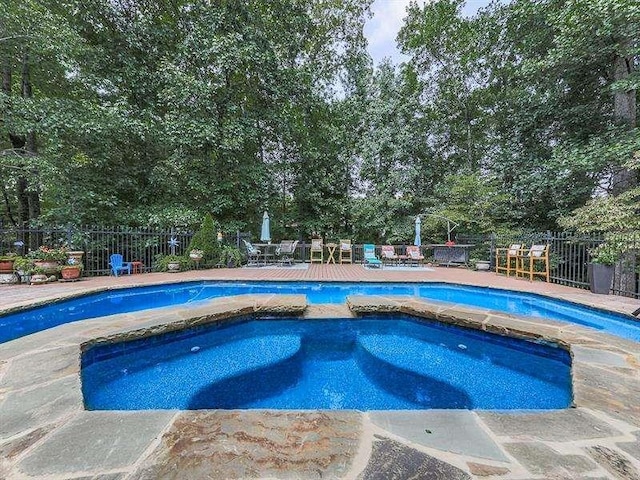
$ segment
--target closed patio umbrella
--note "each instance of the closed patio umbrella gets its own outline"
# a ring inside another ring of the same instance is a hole
[[[414,245],[417,246],[421,246],[421,220],[419,216],[417,216],[415,222],[415,234]]]
[[[261,232],[260,240],[263,242],[270,242],[271,238],[270,233],[270,223],[269,216],[267,211],[265,211],[263,215],[262,227]]]

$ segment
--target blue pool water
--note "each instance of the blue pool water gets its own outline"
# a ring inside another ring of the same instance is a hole
[[[62,324],[89,318],[180,304],[193,304],[213,298],[250,293],[298,293],[307,295],[309,303],[343,303],[348,295],[356,294],[373,295],[411,295],[431,300],[456,303],[527,316],[548,318],[581,325],[640,342],[640,322],[626,316],[548,298],[538,295],[504,290],[439,283],[392,283],[290,282],[220,282],[195,282],[122,289],[89,295],[7,315],[0,316],[0,343]]]
[[[95,346],[83,354],[82,384],[86,407],[91,410],[242,408],[307,409],[347,409],[368,410],[449,408],[462,409],[561,409],[571,404],[570,356],[562,349],[431,322],[423,322],[403,316],[303,321],[292,319],[246,319],[221,326],[206,326],[123,343]]]

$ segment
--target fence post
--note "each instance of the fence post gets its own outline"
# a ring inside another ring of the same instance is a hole
[[[67,227],[67,245],[69,249],[72,249],[73,248],[72,243],[72,228],[71,224],[68,224]]]
[[[497,244],[496,246],[497,241],[497,237],[494,231],[490,235],[490,256],[489,254],[490,262],[490,268],[491,270],[495,270],[496,263],[496,259],[495,255]]]

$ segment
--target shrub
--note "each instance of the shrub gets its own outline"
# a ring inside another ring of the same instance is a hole
[[[220,246],[217,237],[217,227],[211,215],[207,214],[204,219],[202,224],[200,230],[195,233],[186,251],[199,250],[203,252],[203,257],[201,263],[202,266],[208,267],[212,267],[217,264],[220,256]]]
[[[168,271],[168,264],[176,262],[180,264],[180,270],[183,271],[191,269],[192,263],[188,256],[170,255],[164,255],[160,254],[156,256],[154,262],[154,271],[164,272]]]
[[[221,248],[221,251],[218,263],[228,267],[237,267],[241,265],[243,260],[243,255],[241,251],[237,247],[226,245]]]
[[[34,260],[49,261],[66,262],[67,258],[67,251],[64,247],[56,248],[50,248],[45,246],[41,246],[36,250],[30,251],[27,255],[27,257]]]

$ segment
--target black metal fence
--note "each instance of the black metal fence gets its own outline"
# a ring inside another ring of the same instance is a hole
[[[150,271],[158,254],[185,254],[193,233],[178,229],[85,226],[81,227],[28,229],[0,228],[0,255],[10,252],[24,254],[43,245],[51,247],[66,246],[74,250],[84,250],[85,275],[92,276],[109,274],[109,256],[114,253],[121,253],[126,261],[142,262],[142,271]],[[551,282],[581,288],[588,288],[587,266],[590,260],[590,252],[606,239],[601,235],[580,235],[564,232],[546,232],[541,233],[510,235],[497,234],[483,235],[457,235],[457,244],[473,244],[469,257],[481,260],[490,260],[492,269],[495,265],[495,248],[517,243],[528,245],[535,243],[550,244]],[[640,237],[626,235],[621,238],[627,247],[627,252],[616,268],[614,277],[613,290],[615,294],[640,298],[640,278],[638,264],[638,253],[640,249]],[[224,233],[223,242],[243,248],[242,239],[250,240],[250,234],[242,232]],[[294,256],[297,261],[308,261],[310,244],[300,241]],[[353,262],[363,262],[363,245],[353,245]],[[422,246],[422,253],[428,260],[432,252],[428,247]],[[405,254],[406,245],[396,245],[396,253]]]
[[[474,250],[481,258],[489,258],[493,269],[495,265],[495,248],[508,246],[517,243],[529,246],[533,244],[550,244],[550,280],[554,283],[580,288],[589,288],[588,265],[591,259],[590,252],[605,241],[605,235],[583,235],[566,232],[546,232],[515,235],[501,235],[497,234],[483,235],[458,235],[458,243],[469,243],[477,245]],[[640,251],[640,236],[622,234],[617,236],[608,235],[606,240],[623,243],[626,249],[626,253],[616,266],[612,288],[613,293],[619,295],[640,298],[640,272],[638,258]]]

